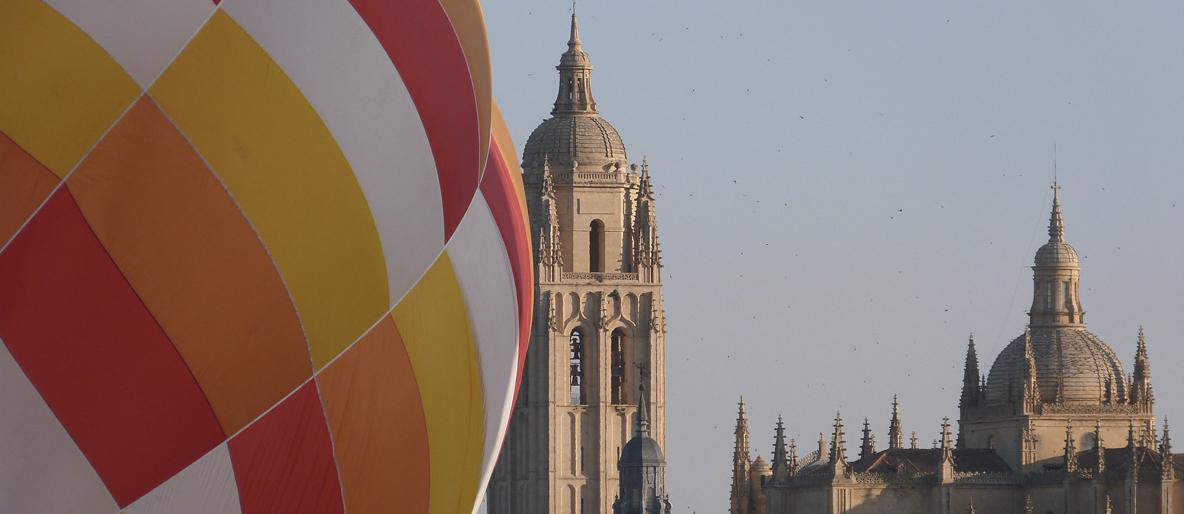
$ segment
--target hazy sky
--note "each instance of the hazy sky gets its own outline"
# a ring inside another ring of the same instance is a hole
[[[1184,108],[1184,3],[1180,2],[709,2],[630,0],[579,3],[580,35],[594,65],[592,84],[599,111],[623,136],[631,163],[647,154],[657,190],[667,318],[668,485],[677,514],[727,510],[737,398],[748,402],[753,450],[769,458],[777,414],[805,454],[842,408],[849,455],[856,455],[863,418],[869,417],[880,448],[886,446],[892,394],[900,394],[903,424],[926,448],[939,433],[942,416],[956,418],[967,336],[974,332],[984,373],[1006,343],[1022,332],[1031,298],[1031,264],[1035,250],[1046,241],[1056,144],[1067,239],[1082,257],[1081,293],[1089,330],[1112,346],[1130,373],[1138,327],[1146,327],[1158,417],[1169,416],[1184,431]],[[518,147],[549,113],[556,95],[558,58],[566,47],[571,5],[562,1],[505,1],[484,3],[494,66],[494,91]]]

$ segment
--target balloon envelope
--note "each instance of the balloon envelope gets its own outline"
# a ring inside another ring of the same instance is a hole
[[[121,0],[100,3],[71,0],[6,0],[0,4],[0,151],[0,512],[471,512],[490,475],[515,396],[531,317],[532,281],[525,201],[512,145],[490,93],[489,51],[477,0]]]

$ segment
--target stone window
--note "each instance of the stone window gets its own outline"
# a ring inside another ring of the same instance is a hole
[[[1071,297],[1069,293],[1070,292],[1069,283],[1068,281],[1063,281],[1062,286],[1063,308],[1066,309],[1071,309]]]
[[[584,370],[583,363],[584,347],[582,334],[579,329],[574,329],[570,336],[570,399],[572,405],[583,405],[587,403],[584,397]]]
[[[1053,285],[1050,281],[1045,284],[1045,290],[1046,296],[1045,307],[1048,309],[1052,309],[1054,305],[1053,292]]]

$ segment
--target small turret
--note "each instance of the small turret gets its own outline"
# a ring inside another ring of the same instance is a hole
[[[875,453],[875,449],[874,436],[871,432],[869,422],[867,418],[865,418],[861,443],[861,447],[860,460],[869,457]]]
[[[799,464],[797,459],[796,450],[796,440],[791,438],[789,449],[789,455],[788,459],[789,467],[789,475],[796,475],[799,470]]]
[[[784,426],[781,416],[779,415],[776,427],[772,471],[772,479],[774,483],[782,483],[789,477],[791,468],[784,438]]]
[[[1128,436],[1127,445],[1125,451],[1126,455],[1127,477],[1128,480],[1134,480],[1137,478],[1138,466],[1138,455],[1136,450],[1137,446],[1135,433],[1134,420],[1128,421]]]
[[[833,469],[836,475],[845,474],[847,463],[845,451],[845,447],[843,425],[841,418],[841,413],[837,412],[831,444],[829,459]]]
[[[1172,456],[1172,451],[1170,438],[1168,421],[1166,416],[1164,420],[1163,437],[1159,450],[1162,459],[1161,480],[1168,481],[1174,480],[1174,460]]]
[[[897,396],[894,394],[892,417],[890,421],[889,432],[889,449],[900,449],[903,447],[901,423],[899,418],[899,414]]]
[[[751,464],[748,440],[749,436],[743,398],[740,398],[737,423],[735,431],[736,440],[733,460],[734,464],[733,481],[731,495],[731,514],[748,514],[750,502],[750,478]]]
[[[829,459],[825,437],[823,432],[820,432],[820,436],[818,442],[818,460],[821,461]]]
[[[1129,398],[1130,405],[1138,406],[1140,413],[1151,414],[1154,401],[1150,379],[1150,365],[1144,338],[1143,327],[1140,325],[1133,373],[1130,388],[1131,392]]]
[[[618,463],[619,489],[620,493],[613,505],[614,514],[668,514],[670,507],[669,499],[665,487],[665,459],[660,446],[650,435],[649,418],[644,388],[640,388],[637,410],[637,420],[634,435],[622,448]]]
[[[1067,473],[1071,474],[1076,472],[1078,460],[1076,448],[1072,430],[1072,425],[1071,420],[1066,422],[1066,433],[1063,460],[1064,458],[1064,466]]]
[[[949,417],[943,418],[941,439],[939,447],[941,451],[941,462],[940,479],[942,483],[947,483],[953,480],[954,463],[953,452],[953,448],[951,440]]]
[[[1095,480],[1102,480],[1106,468],[1105,457],[1105,450],[1100,421],[1098,418],[1095,425],[1094,440],[1097,457],[1093,471]]]
[[[1025,326],[1024,343],[1024,365],[1022,381],[1023,390],[1022,395],[1022,414],[1031,414],[1036,413],[1037,409],[1041,402],[1039,389],[1037,381],[1037,371],[1035,358],[1032,346],[1030,327]]]

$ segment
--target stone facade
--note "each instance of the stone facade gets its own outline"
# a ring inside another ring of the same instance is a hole
[[[574,13],[568,50],[561,55],[559,92],[550,118],[539,125],[527,140],[522,159],[523,177],[531,220],[536,268],[535,314],[523,377],[507,436],[488,489],[489,514],[528,513],[586,514],[609,512],[620,493],[618,459],[629,438],[640,400],[649,404],[647,435],[659,445],[665,443],[664,317],[662,305],[661,264],[652,187],[647,163],[629,165],[621,137],[609,123],[599,117],[592,95],[590,73],[593,67],[582,48]]]
[[[734,463],[730,514],[901,513],[950,514],[968,512],[997,513],[1184,514],[1184,485],[1175,479],[1184,466],[1184,455],[1173,454],[1166,420],[1160,438],[1156,431],[1147,345],[1140,327],[1133,371],[1129,379],[1111,348],[1087,330],[1079,296],[1079,261],[1075,250],[1066,242],[1058,195],[1054,195],[1048,242],[1037,252],[1033,269],[1033,299],[1028,327],[997,356],[986,376],[980,373],[973,337],[968,341],[956,442],[947,419],[941,426],[942,439],[931,448],[917,449],[915,431],[910,448],[903,448],[902,425],[894,398],[888,448],[879,452],[865,420],[858,461],[846,459],[842,418],[836,415],[829,451],[821,439],[818,450],[798,460],[794,440],[787,447],[779,419],[771,474],[767,480],[752,473],[747,444],[748,429],[741,403]],[[758,479],[765,482],[759,491],[752,487]]]

